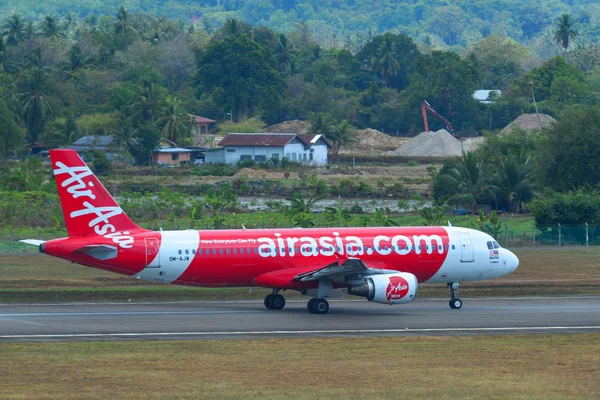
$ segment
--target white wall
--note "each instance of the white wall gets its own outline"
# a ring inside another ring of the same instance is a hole
[[[220,164],[225,163],[225,156],[224,149],[216,149],[214,150],[207,150],[205,153],[205,163],[215,163]]]

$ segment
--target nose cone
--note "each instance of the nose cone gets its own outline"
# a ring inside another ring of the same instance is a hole
[[[507,250],[507,266],[509,267],[510,271],[509,273],[514,271],[518,268],[519,264],[519,260],[517,256],[513,253],[512,252]]]

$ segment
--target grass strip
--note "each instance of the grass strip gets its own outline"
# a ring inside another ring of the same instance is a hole
[[[591,399],[600,397],[600,334],[579,335],[526,335],[447,337],[412,337],[174,341],[79,342],[75,343],[2,343],[0,347],[3,371],[0,375],[0,398],[50,398],[73,399],[87,398],[212,399],[312,399],[323,398],[338,399],[361,398],[378,399],[401,398],[424,399],[486,398],[553,399]]]

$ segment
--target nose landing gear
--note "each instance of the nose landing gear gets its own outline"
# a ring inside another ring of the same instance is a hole
[[[462,300],[457,297],[458,295],[459,282],[451,282],[453,283],[448,283],[447,286],[450,292],[451,298],[449,302],[449,304],[450,308],[455,309],[460,309],[462,306]]]

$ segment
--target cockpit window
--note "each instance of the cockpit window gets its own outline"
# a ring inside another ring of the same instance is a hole
[[[497,243],[499,242],[493,241],[493,248],[495,249],[499,249],[501,246]]]
[[[493,249],[493,245],[491,241],[488,241],[487,244],[488,249],[491,249],[489,250]]]

